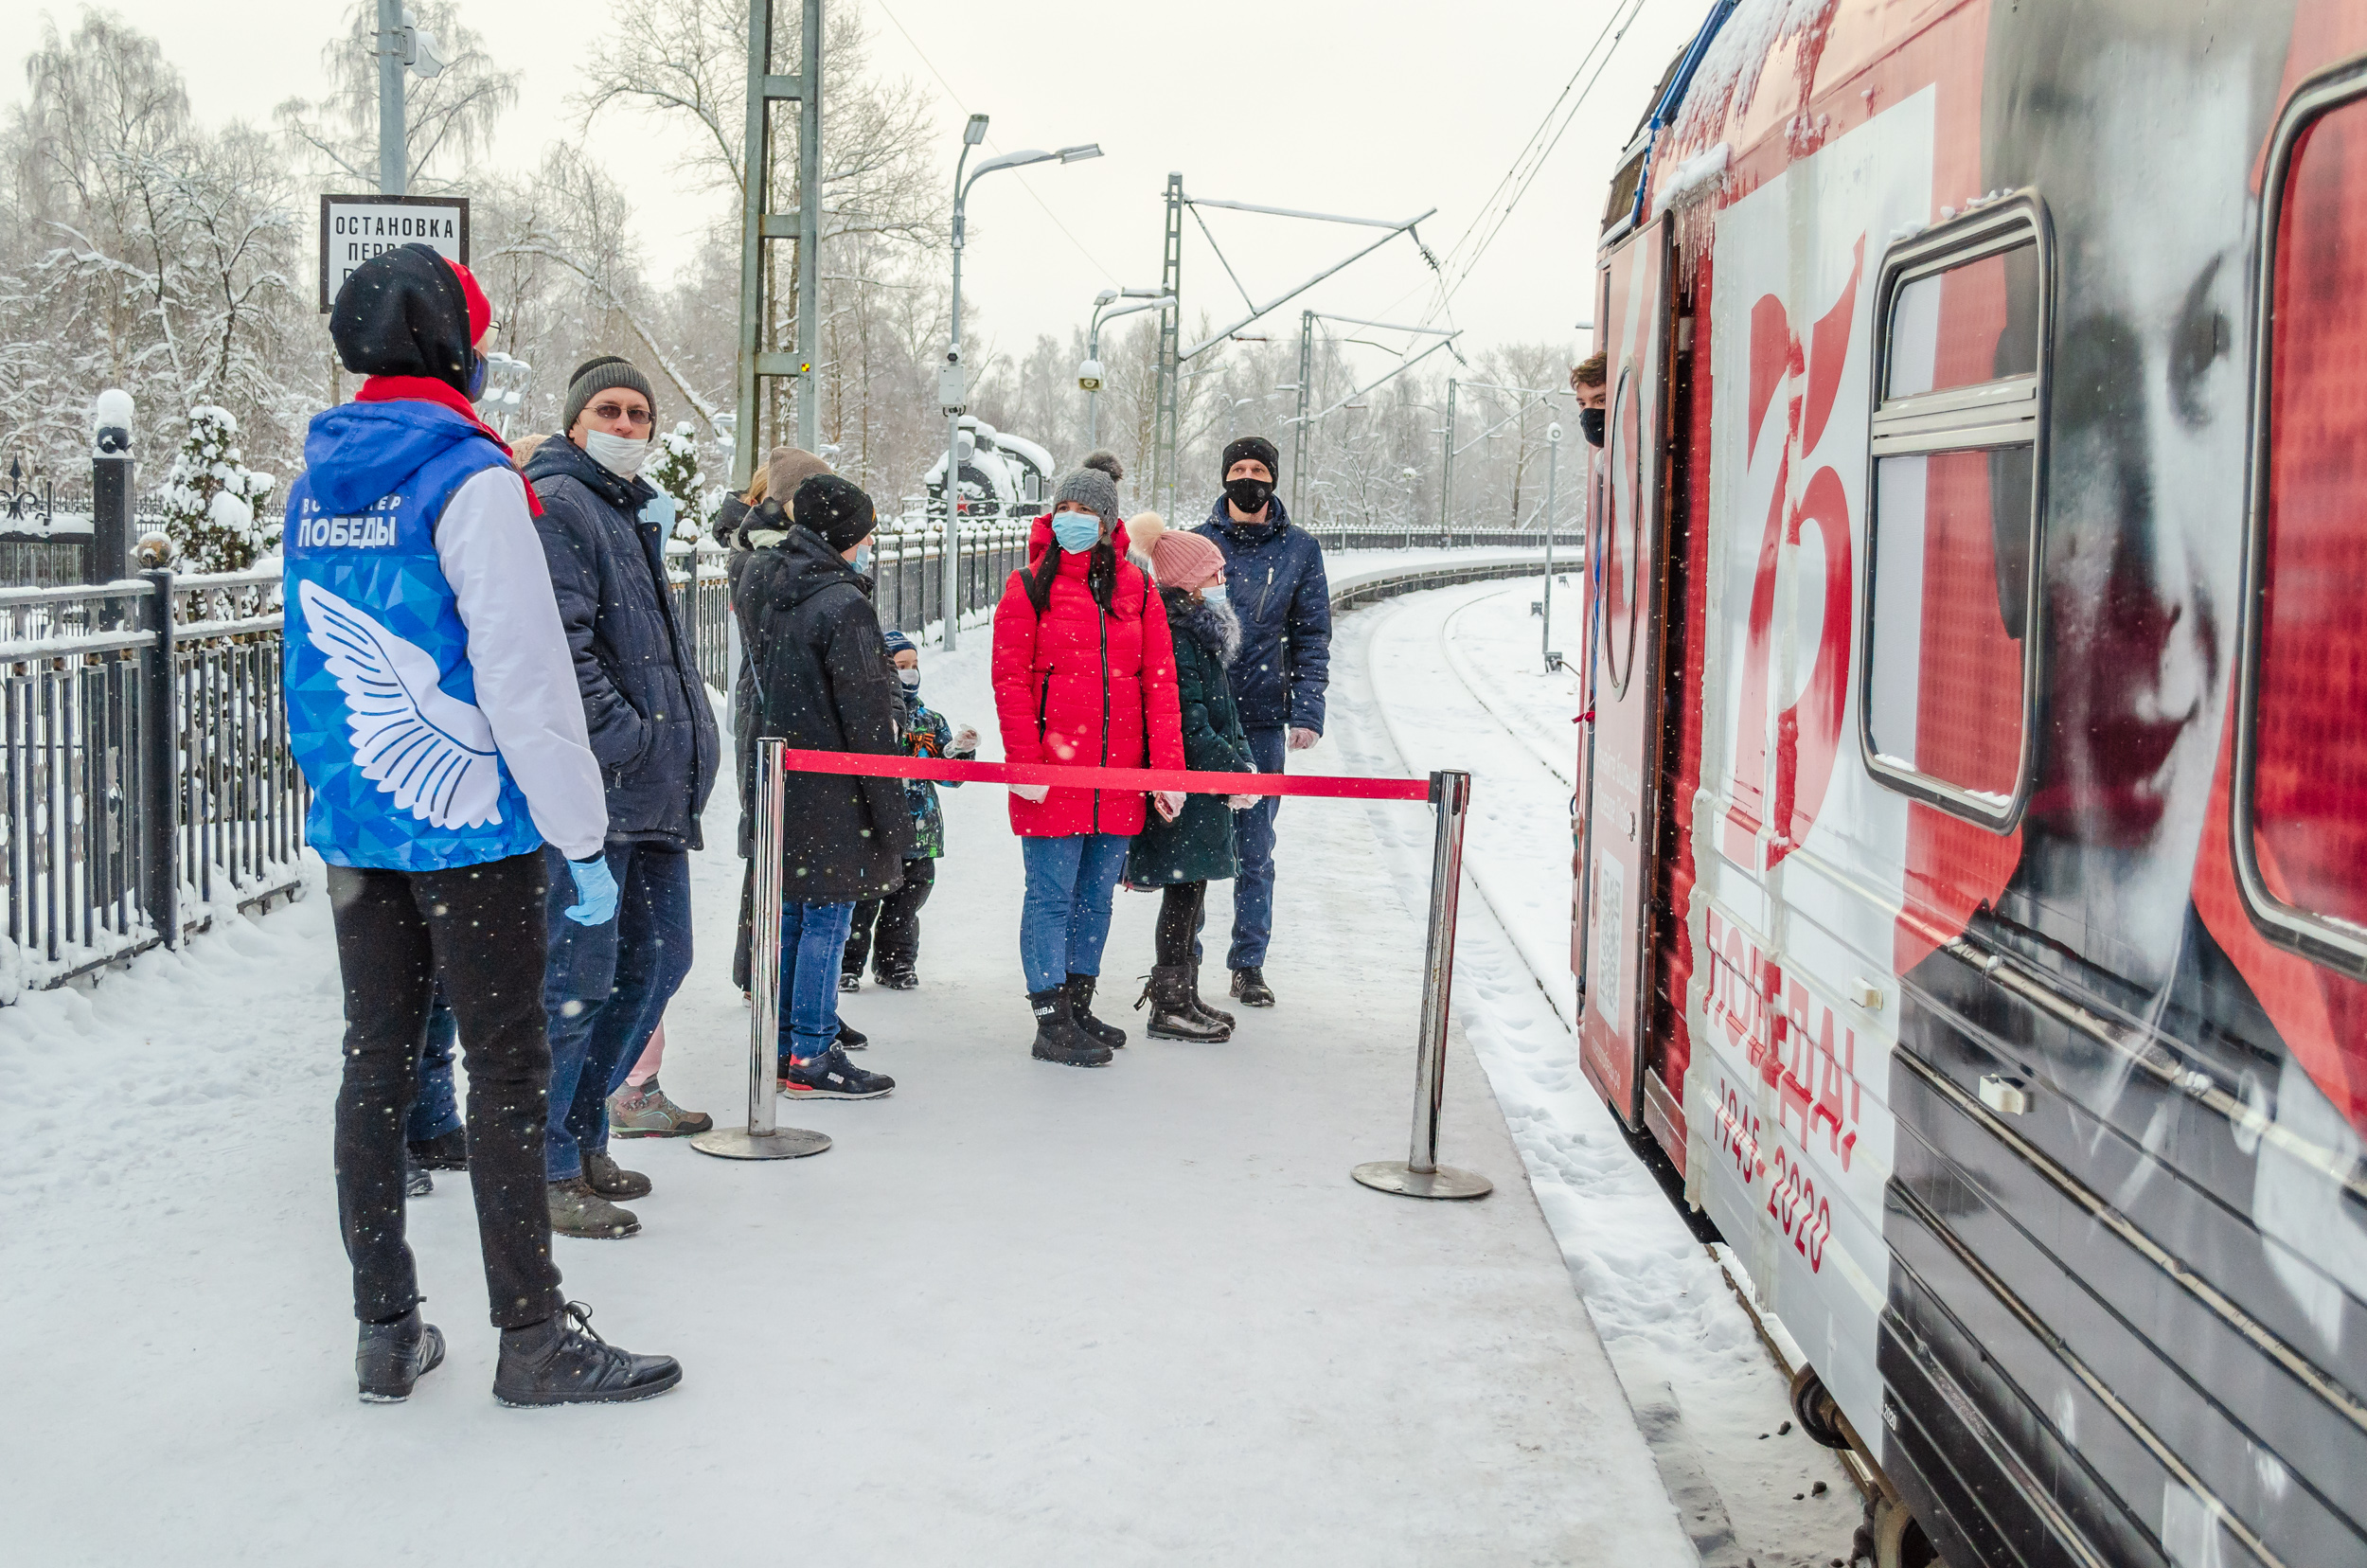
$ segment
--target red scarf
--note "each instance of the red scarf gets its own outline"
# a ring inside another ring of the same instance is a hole
[[[405,401],[425,401],[459,414],[507,455],[513,456],[509,445],[478,417],[474,406],[462,393],[444,381],[434,377],[374,375],[367,378],[352,399],[357,402]],[[530,515],[540,517],[543,510],[532,485],[525,484],[521,476]]]

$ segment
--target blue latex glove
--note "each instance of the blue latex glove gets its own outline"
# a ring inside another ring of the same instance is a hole
[[[563,910],[566,918],[585,926],[596,926],[607,923],[616,918],[619,891],[604,854],[597,854],[585,860],[568,862],[578,897],[578,902]]]
[[[642,522],[655,524],[669,534],[678,517],[678,505],[674,497],[667,491],[659,490],[641,509],[639,517]]]

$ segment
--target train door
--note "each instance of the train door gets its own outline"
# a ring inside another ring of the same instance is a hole
[[[1631,1129],[1640,1125],[1650,972],[1651,846],[1656,841],[1659,760],[1660,627],[1663,615],[1669,301],[1669,225],[1664,218],[1632,234],[1606,256],[1599,270],[1596,318],[1607,355],[1608,400],[1603,471],[1590,541],[1593,588],[1590,621],[1594,718],[1589,746],[1580,872],[1585,952],[1577,955],[1586,987],[1580,1036],[1581,1064],[1591,1082]]]

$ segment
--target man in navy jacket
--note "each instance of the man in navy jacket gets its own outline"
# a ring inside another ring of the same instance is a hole
[[[1260,772],[1284,772],[1286,753],[1314,746],[1323,729],[1331,625],[1327,583],[1320,545],[1311,535],[1292,526],[1275,490],[1279,455],[1272,441],[1247,435],[1229,443],[1223,452],[1223,493],[1198,532],[1215,542],[1227,560],[1226,592],[1241,626],[1241,646],[1228,671],[1231,688]],[[1231,995],[1253,1007],[1272,1007],[1275,997],[1262,975],[1272,927],[1277,796],[1265,796],[1258,805],[1236,813],[1236,846],[1240,864],[1228,968],[1232,971]]]

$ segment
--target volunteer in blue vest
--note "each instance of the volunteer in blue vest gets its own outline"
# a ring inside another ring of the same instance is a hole
[[[1213,541],[1224,556],[1229,600],[1240,624],[1240,647],[1227,667],[1228,683],[1259,772],[1285,772],[1286,753],[1313,747],[1324,726],[1331,621],[1327,584],[1320,543],[1291,524],[1276,491],[1279,454],[1271,440],[1247,435],[1229,442],[1221,454],[1223,490],[1198,533]],[[1272,1007],[1276,997],[1262,973],[1272,926],[1276,796],[1267,795],[1234,815],[1239,871],[1235,886],[1230,994],[1251,1007]]]
[[[345,367],[366,377],[354,400],[311,421],[304,472],[290,491],[285,530],[285,687],[293,749],[312,790],[306,838],[325,860],[347,1020],[334,1140],[339,1207],[361,1327],[355,1367],[363,1399],[399,1402],[443,1357],[442,1334],[421,1318],[416,1263],[405,1238],[404,1137],[432,997],[439,984],[457,1020],[468,1079],[467,1145],[491,1318],[502,1333],[493,1393],[506,1405],[639,1399],[673,1388],[682,1373],[672,1358],[628,1354],[588,1331],[589,1310],[564,1300],[552,1258],[544,1184],[544,1105],[550,1060],[542,994],[548,841],[577,893],[562,918],[589,926],[614,920],[617,893],[601,850],[609,823],[527,488],[472,406],[486,369],[474,347],[491,313],[472,276],[422,245],[405,245],[367,260],[340,287],[329,328]]]
[[[550,1017],[552,1064],[546,1151],[551,1225],[561,1235],[608,1240],[636,1234],[639,1219],[614,1200],[647,1196],[653,1184],[610,1156],[607,1105],[657,1027],[692,958],[689,851],[702,848],[701,815],[719,771],[719,733],[692,646],[668,589],[664,550],[674,522],[673,500],[638,475],[651,447],[655,401],[648,380],[627,360],[606,355],[580,365],[571,378],[558,435],[541,444],[524,471],[542,506],[537,520],[592,746],[607,782],[606,860],[620,892],[618,918],[598,926],[577,926],[552,909],[543,1001]]]

